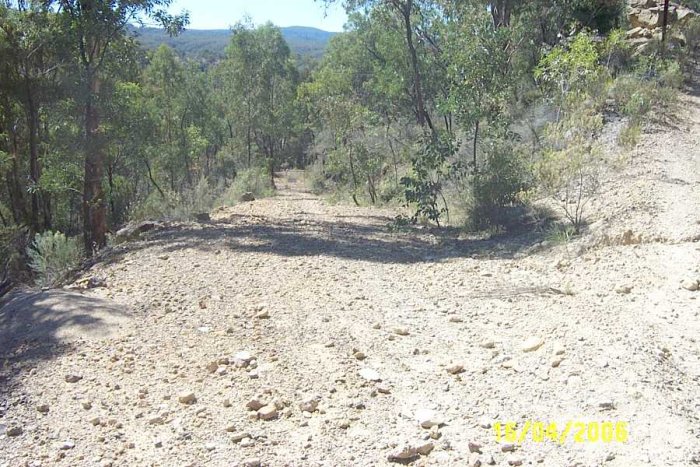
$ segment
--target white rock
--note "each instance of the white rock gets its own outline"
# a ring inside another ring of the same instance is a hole
[[[415,418],[418,423],[421,427],[425,429],[429,429],[434,426],[439,426],[443,424],[436,411],[429,409],[422,408],[417,410],[415,414]]]
[[[521,350],[524,352],[530,352],[538,350],[544,343],[544,341],[542,338],[533,336],[524,341],[521,346]]]
[[[265,420],[271,420],[277,418],[278,415],[277,408],[274,404],[268,404],[257,411],[258,418]]]
[[[686,290],[694,292],[700,290],[700,282],[697,280],[689,278],[685,278],[681,283],[681,287]]]
[[[371,381],[380,381],[382,380],[381,376],[376,370],[369,368],[364,368],[359,371],[359,375],[366,380]]]
[[[491,349],[495,348],[495,342],[491,339],[484,339],[480,344],[481,347],[487,349]]]

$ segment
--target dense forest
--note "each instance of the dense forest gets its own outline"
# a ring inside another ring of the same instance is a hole
[[[533,199],[546,196],[559,203],[574,232],[585,223],[585,200],[596,188],[598,175],[609,163],[597,140],[606,121],[615,118],[625,123],[618,138],[620,146],[633,146],[646,120],[672,114],[675,93],[695,65],[700,23],[684,6],[673,4],[658,27],[630,23],[624,0],[454,0],[353,0],[344,2],[350,16],[345,32],[332,37],[323,57],[313,63],[292,53],[279,27],[237,22],[221,59],[205,61],[181,56],[165,44],[149,51],[130,33],[136,20],[145,16],[161,23],[168,34],[177,35],[187,27],[187,13],[176,17],[165,12],[170,0],[108,1],[63,0],[47,1],[4,0],[0,6],[0,223],[3,227],[1,268],[13,269],[27,245],[17,238],[34,238],[35,233],[52,232],[82,239],[80,251],[88,255],[108,245],[110,233],[133,219],[186,219],[220,204],[235,203],[245,191],[260,196],[274,192],[276,170],[293,167],[307,170],[310,189],[337,193],[358,204],[399,203],[410,207],[412,215],[396,219],[397,225],[424,222],[438,226],[449,224],[473,229],[510,228]]]

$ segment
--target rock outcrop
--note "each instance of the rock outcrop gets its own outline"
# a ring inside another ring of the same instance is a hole
[[[664,11],[664,2],[658,2],[654,0],[628,0],[627,5],[627,16],[632,28],[626,34],[628,39],[642,50],[651,40],[662,38],[662,31]],[[668,31],[673,38],[683,43],[685,40],[680,29],[684,25],[692,18],[697,16],[697,13],[690,9],[672,2],[669,6],[668,17]]]

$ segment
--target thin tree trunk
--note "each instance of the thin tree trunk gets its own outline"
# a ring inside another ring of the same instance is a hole
[[[663,17],[662,32],[662,42],[666,41],[667,32],[668,20],[669,4],[669,0],[665,0],[664,3]]]
[[[394,4],[399,10],[403,18],[406,40],[411,62],[414,78],[414,98],[418,122],[421,127],[429,126],[428,127],[434,135],[436,133],[431,120],[425,109],[421,75],[418,61],[417,52],[413,40],[413,31],[411,21],[411,15],[413,4],[413,0],[407,0],[404,5],[400,5],[396,0]]]
[[[479,131],[480,126],[480,122],[481,121],[477,120],[475,126],[475,128],[473,140],[473,172],[475,175],[478,173],[477,158],[477,151]]]
[[[32,230],[36,232],[40,230],[39,219],[39,200],[38,185],[40,177],[40,170],[38,158],[38,143],[37,139],[38,133],[38,112],[29,80],[25,76],[25,81],[27,104],[27,121],[29,133],[28,138],[29,145],[30,179],[32,185],[31,190],[31,200],[30,223]]]
[[[95,101],[95,97],[99,96],[100,86],[99,80],[94,74],[92,70],[88,69],[86,74],[88,78],[89,92],[85,106],[85,135],[86,139],[85,172],[83,199],[83,210],[84,240],[87,253],[106,246],[106,209],[102,182],[104,171],[104,155],[102,146],[99,136],[99,114]]]

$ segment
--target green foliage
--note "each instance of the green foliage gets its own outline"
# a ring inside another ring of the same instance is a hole
[[[241,195],[248,192],[253,194],[256,199],[273,196],[275,191],[270,181],[269,173],[264,168],[254,167],[249,169],[245,169],[238,173],[233,182],[218,200],[216,204],[223,205],[234,205],[240,202]]]
[[[472,176],[470,205],[469,209],[470,223],[473,228],[480,229],[499,226],[508,228],[518,220],[510,216],[513,207],[521,204],[522,198],[522,193],[528,189],[531,177],[525,164],[523,155],[519,153],[513,142],[495,140],[487,150],[488,154],[484,168]]]
[[[47,231],[35,235],[33,242],[26,252],[29,258],[29,266],[36,275],[36,284],[42,287],[53,287],[59,285],[73,269],[77,267],[82,255],[76,238],[69,238],[60,232]]]
[[[422,216],[440,226],[440,217],[444,214],[449,214],[447,204],[442,193],[444,180],[449,174],[450,167],[447,163],[448,159],[458,150],[454,140],[448,134],[442,133],[436,137],[426,135],[423,139],[422,151],[412,159],[412,172],[401,179],[401,183],[405,188],[405,196],[406,202],[415,204],[416,210],[413,220],[415,221]]]
[[[600,88],[604,81],[603,69],[600,64],[600,57],[595,43],[590,35],[586,33],[581,33],[576,35],[568,47],[557,46],[544,56],[534,72],[535,77],[546,86],[553,97],[554,102],[562,108],[568,105],[574,105],[583,98],[596,95],[595,90]]]
[[[578,233],[575,227],[569,224],[554,223],[545,230],[545,240],[555,245],[565,244],[569,243],[572,239],[578,235]]]
[[[618,144],[623,147],[629,149],[635,147],[638,143],[641,137],[641,128],[639,124],[632,121],[623,126],[618,136]]]
[[[559,201],[565,215],[577,232],[582,226],[585,219],[585,207],[600,186],[600,174],[605,162],[595,138],[602,128],[603,122],[602,116],[589,106],[584,104],[568,113],[565,118],[548,126],[546,133],[546,145],[536,165],[536,171],[539,185],[545,194]]]

